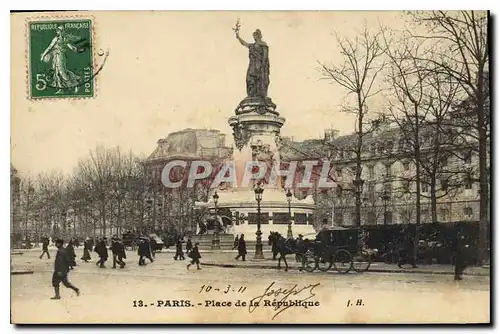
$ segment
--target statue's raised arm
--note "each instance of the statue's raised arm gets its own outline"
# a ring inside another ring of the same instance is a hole
[[[248,43],[245,41],[240,37],[238,31],[236,34],[236,37],[240,43],[244,46],[248,48],[249,47],[249,43]]]

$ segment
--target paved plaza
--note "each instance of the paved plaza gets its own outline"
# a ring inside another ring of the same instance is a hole
[[[285,272],[276,270],[246,267],[225,268],[213,265],[224,259],[230,261],[234,253],[202,253],[202,261],[211,265],[202,265],[202,270],[186,269],[187,261],[174,261],[172,252],[157,253],[155,262],[143,267],[138,266],[136,252],[128,251],[127,266],[123,269],[112,269],[110,260],[104,269],[97,268],[94,262],[84,263],[78,259],[78,266],[69,274],[69,280],[82,290],[81,296],[77,297],[73,291],[61,287],[62,300],[49,300],[53,293],[51,285],[53,258],[40,260],[38,250],[27,250],[21,255],[12,255],[12,262],[14,269],[30,268],[34,274],[11,275],[12,307],[12,321],[17,322],[72,322],[125,322],[130,323],[147,321],[152,322],[248,322],[255,321],[255,312],[263,322],[279,323],[292,316],[296,322],[311,322],[311,314],[294,308],[273,319],[266,309],[251,313],[246,309],[226,308],[222,314],[220,308],[199,306],[209,300],[217,301],[247,299],[257,296],[271,284],[286,287],[318,284],[315,297],[323,304],[329,304],[333,314],[327,315],[323,306],[316,317],[324,322],[341,322],[346,319],[358,322],[382,322],[397,318],[412,322],[424,318],[429,321],[460,321],[460,317],[475,318],[484,321],[489,320],[490,277],[482,275],[465,275],[463,281],[454,282],[451,275],[397,272],[369,272],[362,274],[351,273],[340,275],[332,271],[327,273],[317,272],[309,273],[292,270]],[[351,319],[346,303],[349,299],[355,300],[362,299],[363,303],[372,304],[369,317],[365,319]],[[421,314],[397,314],[399,307],[394,307],[389,313],[375,306],[385,299],[384,306],[392,297],[395,303],[404,303],[421,310]],[[187,312],[185,307],[157,307],[160,301],[191,300],[193,311]],[[439,316],[432,308],[444,303],[452,308],[447,313],[449,318]],[[480,303],[485,307],[473,310],[465,309],[462,303],[468,300]],[[149,308],[134,307],[134,301],[149,304]],[[252,260],[245,263],[256,265]],[[232,259],[232,263],[243,264]],[[208,285],[212,291],[206,292]],[[230,291],[226,296],[224,290]]]

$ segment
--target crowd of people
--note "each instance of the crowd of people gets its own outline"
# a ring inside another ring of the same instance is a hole
[[[96,266],[100,268],[106,268],[105,264],[108,260],[110,250],[112,255],[112,268],[124,268],[126,265],[125,259],[127,259],[126,248],[123,242],[118,236],[114,235],[109,241],[109,248],[108,245],[108,238],[104,237],[97,237],[94,244],[94,239],[87,237],[83,243],[83,253],[81,259],[84,263],[88,263],[92,258],[91,253],[95,252],[97,256]],[[66,287],[74,290],[79,295],[81,291],[68,281],[68,273],[77,266],[75,247],[79,247],[76,238],[71,238],[64,248],[64,240],[60,238],[56,238],[53,242],[57,249],[54,265],[54,273],[52,279],[55,295],[52,299],[61,299],[59,287],[61,282]],[[153,263],[155,256],[155,252],[150,238],[143,236],[139,236],[136,241],[137,246],[138,266],[146,266],[146,259]],[[196,264],[198,270],[200,270],[200,262],[201,256],[198,247],[199,243],[192,243],[191,237],[188,237],[186,245],[187,256],[191,259],[190,263],[186,266],[189,271],[190,266]],[[178,238],[176,245],[176,252],[173,260],[185,260],[183,249],[183,238]],[[44,237],[42,243],[42,252],[39,258],[41,259],[46,255],[48,259],[52,259],[49,252],[50,238]]]

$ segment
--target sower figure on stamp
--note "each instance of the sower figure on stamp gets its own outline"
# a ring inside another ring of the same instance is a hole
[[[241,234],[241,235],[238,242],[238,255],[234,258],[237,260],[241,257],[242,257],[242,261],[246,261],[245,258],[247,253],[246,246],[246,242],[244,239],[244,234]]]
[[[191,251],[189,252],[188,257],[192,259],[192,260],[187,266],[188,271],[189,269],[192,264],[196,264],[197,266],[197,270],[200,270],[200,263],[201,255],[198,248],[199,243],[195,243],[195,245]]]
[[[46,236],[43,240],[42,245],[42,254],[40,255],[40,259],[42,259],[43,255],[46,254],[47,254],[48,259],[50,259],[50,255],[48,251],[49,240]]]
[[[50,63],[53,71],[53,76],[52,81],[55,87],[58,88],[58,93],[62,92],[63,89],[74,89],[75,94],[79,89],[79,85],[81,85],[81,77],[67,68],[67,58],[66,53],[70,50],[74,52],[82,52],[82,50],[73,44],[81,39],[80,38],[67,33],[63,26],[57,26],[56,35],[52,40],[50,44],[41,55],[40,60],[46,63]]]
[[[60,299],[60,283],[63,283],[64,286],[73,290],[80,296],[80,290],[71,284],[68,280],[68,275],[70,268],[70,259],[65,248],[63,246],[63,239],[57,239],[55,243],[58,250],[55,258],[54,267],[54,271],[52,279],[52,284],[56,295],[50,299]]]
[[[96,263],[97,266],[100,266],[100,268],[105,268],[105,265],[104,265],[108,258],[108,250],[106,246],[104,238],[100,238],[97,242],[94,251],[98,254],[99,258],[99,259]]]
[[[87,263],[90,259],[91,261],[91,257],[90,253],[92,249],[92,243],[90,238],[88,237],[87,237],[84,242],[83,257],[80,259]]]
[[[176,252],[174,258],[174,260],[179,260],[177,259],[183,260],[185,259],[182,247],[182,239],[178,239],[177,243],[176,244]]]
[[[114,268],[115,270],[117,262],[120,266],[120,268],[124,268],[126,264],[122,259],[126,259],[126,254],[124,244],[120,241],[116,235],[112,236],[112,240],[110,248],[112,252],[113,256],[113,270]]]

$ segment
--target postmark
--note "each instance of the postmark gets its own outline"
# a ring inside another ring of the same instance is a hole
[[[94,79],[96,72],[93,59],[94,50],[93,39],[93,20],[86,18],[62,18],[51,20],[38,20],[28,22],[28,54],[29,58],[28,75],[29,96],[33,99],[54,98],[83,98],[94,97],[95,87]]]

